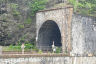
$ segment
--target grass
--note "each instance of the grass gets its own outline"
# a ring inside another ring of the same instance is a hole
[[[18,51],[22,51],[21,46],[6,46],[5,48],[5,45],[2,49],[2,51]],[[31,48],[26,48],[23,50],[27,51],[31,51]],[[38,51],[40,49],[34,48],[33,47],[32,51]],[[14,50],[12,50],[12,49],[13,49]]]
[[[4,52],[15,52],[13,53],[18,54],[18,52],[22,52],[21,46],[3,46],[2,51]],[[46,50],[43,51],[39,49],[38,49],[35,47],[32,48],[28,47],[29,48],[25,48],[24,51],[27,52],[31,52],[33,54],[46,54],[44,53],[51,54],[55,54],[57,53],[52,53],[52,51],[46,51],[48,50],[44,51]],[[59,51],[58,53],[60,53]],[[27,47],[27,46],[26,45],[26,47]],[[58,49],[59,49],[59,48],[58,47]],[[6,54],[7,53],[5,53],[5,54]]]

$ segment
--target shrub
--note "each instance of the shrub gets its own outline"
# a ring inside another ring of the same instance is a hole
[[[60,53],[62,49],[62,47],[58,48],[60,47],[56,47],[56,53]]]
[[[19,29],[22,28],[24,28],[24,25],[19,25],[21,24],[18,25]]]
[[[49,55],[51,52],[48,52]]]
[[[20,13],[17,11],[18,5],[18,4],[11,3],[12,13],[15,18],[16,19],[20,19],[21,17]]]
[[[18,4],[11,3],[12,8],[11,6],[12,10],[12,14],[15,16],[16,16],[20,13],[18,11],[17,13]]]
[[[27,41],[25,44],[25,49],[31,49],[31,48],[33,45]]]
[[[95,10],[96,11],[96,0],[69,0],[70,4],[72,4],[74,6],[74,12],[76,12],[76,13],[80,13],[80,14],[89,15],[89,16],[96,16]],[[95,15],[94,15],[95,14]]]
[[[41,10],[45,8],[45,4],[49,1],[47,0],[30,0],[32,1],[28,2],[29,4],[29,8],[30,6],[31,10],[29,14],[30,16],[34,16],[35,14],[38,10]]]
[[[27,24],[31,24],[32,20],[30,18],[26,20],[25,23]]]
[[[39,50],[38,54],[42,54],[43,53],[42,50]]]

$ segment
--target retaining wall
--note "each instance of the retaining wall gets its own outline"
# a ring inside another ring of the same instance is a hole
[[[96,57],[29,57],[27,58],[0,58],[0,64],[96,64]]]
[[[92,53],[95,54],[96,50],[96,42],[95,44],[96,40],[96,18],[95,17],[91,17],[78,14],[74,14],[72,20],[72,34],[71,32],[72,36],[72,53],[75,54],[81,55],[92,54]]]

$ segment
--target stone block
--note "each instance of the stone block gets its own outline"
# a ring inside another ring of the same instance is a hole
[[[87,55],[89,56],[93,56],[93,53],[89,54]]]

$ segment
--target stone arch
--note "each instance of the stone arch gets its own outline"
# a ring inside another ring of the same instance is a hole
[[[37,40],[36,44],[38,44],[38,38],[39,34],[38,36],[41,27],[43,24],[44,23],[48,20],[53,20],[57,25],[60,31],[61,36],[62,50],[63,54],[66,50],[66,48],[68,48],[68,52],[72,51],[71,50],[71,21],[72,17],[73,7],[71,6],[65,6],[67,7],[59,8],[55,8],[42,10],[37,12],[36,15],[36,42]]]
[[[38,34],[40,29],[44,22],[49,21],[47,20],[51,20],[55,22],[58,26],[61,34],[63,33],[61,33],[62,31],[61,26],[62,28],[62,22],[58,21],[56,18],[52,17],[48,17],[44,19],[40,21],[41,20],[37,20],[37,24],[36,22],[37,26],[37,33],[36,31],[37,36],[36,36],[38,40]],[[37,18],[39,15],[38,13],[38,15]],[[42,17],[42,16],[41,15],[41,17]]]
[[[55,46],[62,46],[61,41],[61,33],[60,29],[58,25],[55,21],[51,20],[48,20],[44,22],[41,26],[38,32],[38,37],[37,35],[38,39],[36,45],[39,46],[43,47],[46,46],[51,47],[53,43],[54,40],[54,42]]]

